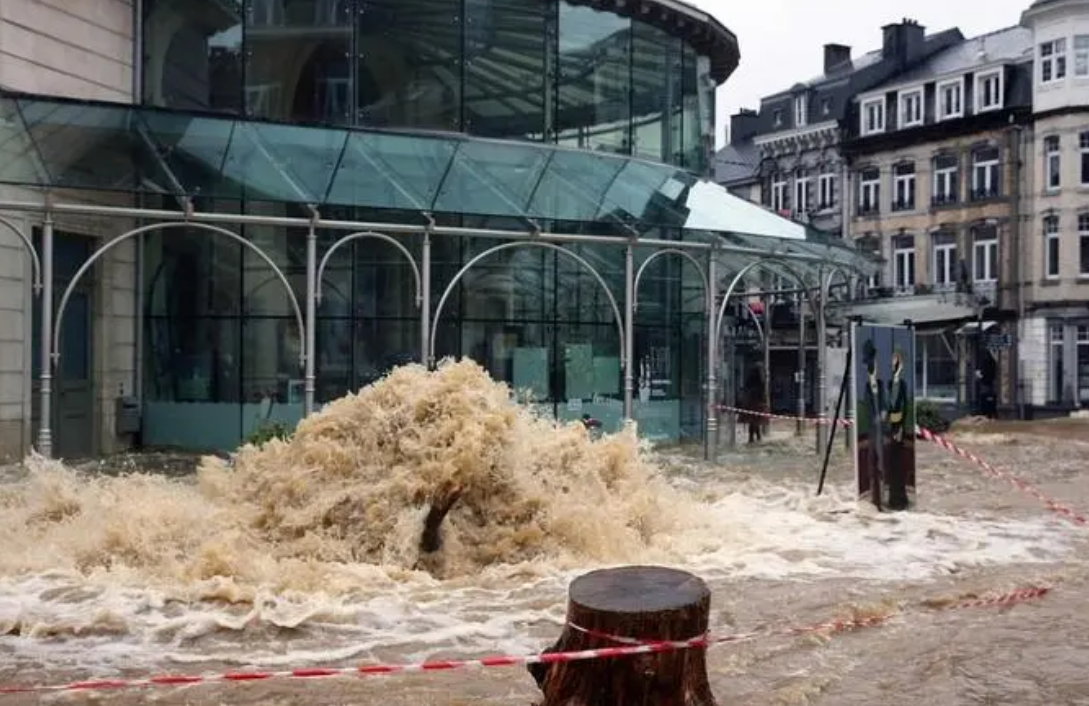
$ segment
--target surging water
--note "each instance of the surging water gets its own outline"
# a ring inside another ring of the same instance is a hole
[[[533,651],[556,632],[568,579],[583,569],[618,563],[662,563],[691,568],[712,581],[923,580],[979,567],[1050,563],[1070,556],[1072,537],[1048,516],[1023,519],[929,511],[883,516],[858,508],[846,492],[813,499],[811,484],[795,478],[662,459],[641,448],[632,430],[592,441],[579,424],[561,427],[510,402],[509,392],[473,363],[460,361],[431,372],[410,366],[306,419],[290,442],[242,449],[232,463],[206,458],[194,479],[174,480],[151,476],[90,477],[41,458],[30,459],[27,476],[0,488],[0,633],[11,637],[1,643],[25,669],[63,669],[98,675],[116,666],[161,666],[164,662],[293,665],[354,659],[418,659],[430,655]],[[463,494],[448,517],[440,561],[422,561],[417,544],[428,505],[458,488]]]

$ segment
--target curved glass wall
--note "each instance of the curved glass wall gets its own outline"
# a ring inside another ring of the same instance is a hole
[[[306,123],[460,131],[481,136],[554,142],[586,149],[630,154],[704,173],[713,136],[714,87],[708,60],[678,38],[646,23],[559,0],[147,0],[143,2],[143,82],[145,103],[179,109],[220,111],[251,118]]]

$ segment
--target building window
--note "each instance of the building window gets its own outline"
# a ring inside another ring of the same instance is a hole
[[[1048,401],[1053,404],[1061,404],[1066,396],[1065,391],[1064,342],[1064,327],[1062,323],[1053,323],[1049,325],[1048,378]]]
[[[789,208],[789,184],[784,175],[777,175],[773,177],[772,186],[772,209],[777,212],[783,211]]]
[[[893,262],[893,273],[896,290],[903,291],[912,290],[915,284],[915,253],[913,236],[898,236],[894,239]]]
[[[892,210],[896,211],[911,210],[915,208],[915,168],[913,163],[904,163],[894,166],[894,190]]]
[[[938,232],[933,235],[933,283],[937,289],[951,289],[955,287],[956,281],[956,251],[955,234],[946,232]]]
[[[1079,253],[1079,267],[1078,272],[1079,276],[1089,276],[1089,213],[1081,213],[1078,217]]]
[[[858,211],[860,215],[874,214],[879,212],[880,200],[880,171],[876,168],[872,168],[861,171],[860,175],[860,179],[859,183],[860,187]]]
[[[955,79],[953,80],[939,83],[937,87],[939,119],[944,120],[963,117],[963,79]]]
[[[973,236],[974,281],[978,283],[992,283],[998,280],[998,240],[996,227],[988,225],[974,229]]]
[[[1080,171],[1080,184],[1083,186],[1089,186],[1089,131],[1079,133]]]
[[[804,94],[794,97],[794,105],[795,127],[804,127],[807,123],[807,96]]]
[[[1060,140],[1059,136],[1053,135],[1045,138],[1044,142],[1045,148],[1045,188],[1049,191],[1061,188],[1061,171]]]
[[[901,128],[905,128],[923,124],[923,93],[921,88],[908,91],[904,91],[899,94],[898,100],[900,111],[899,119]]]
[[[836,174],[830,167],[825,167],[819,175],[818,179],[819,193],[819,199],[818,210],[825,210],[832,209],[835,205],[835,196]]]
[[[1045,253],[1044,274],[1047,279],[1058,279],[1060,272],[1060,233],[1058,216],[1050,215],[1044,218],[1043,224],[1045,244]]]
[[[1065,38],[1061,38],[1040,44],[1039,49],[1040,80],[1043,84],[1064,79],[1066,74],[1066,55]]]
[[[885,97],[879,97],[866,100],[862,102],[860,114],[861,124],[861,135],[867,135],[885,132]]]
[[[1076,358],[1078,393],[1078,402],[1083,405],[1089,402],[1089,326],[1079,325],[1076,330]]]
[[[957,360],[953,349],[940,333],[936,335],[918,335],[916,339],[916,382],[917,398],[933,400],[955,401],[957,388]]]
[[[775,110],[773,114],[773,126],[777,128],[782,127],[783,123],[783,117],[782,110]]]
[[[800,214],[806,213],[810,210],[811,180],[808,174],[805,170],[798,170],[795,175],[795,198],[794,203],[796,212]]]
[[[856,247],[858,252],[866,254],[878,259],[882,257],[881,242],[879,238],[871,233],[866,233],[856,241]],[[883,274],[880,268],[867,278],[866,283],[867,290],[871,291],[882,286]]]
[[[976,150],[972,156],[973,161],[972,182],[972,200],[982,200],[999,196],[999,151],[997,147],[989,147]]]
[[[956,203],[958,199],[959,187],[958,158],[954,155],[944,154],[934,158],[934,179],[933,200],[935,204],[947,204]]]
[[[830,114],[832,109],[832,100],[829,98],[823,98],[821,102],[821,113],[826,116]]]
[[[983,112],[1001,108],[1004,102],[1003,89],[1003,74],[1002,69],[980,74],[976,78],[975,90],[976,102],[976,112]]]
[[[1074,54],[1074,76],[1083,77],[1089,76],[1089,35],[1076,35],[1073,40]]]

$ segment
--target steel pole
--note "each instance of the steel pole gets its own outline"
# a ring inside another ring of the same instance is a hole
[[[52,213],[46,210],[43,222],[41,262],[42,260],[42,283],[40,337],[40,399],[38,444],[38,452],[47,458],[52,457],[53,449],[52,429],[53,357],[53,249],[54,226]]]
[[[634,387],[633,368],[634,348],[633,325],[635,301],[634,284],[634,253],[633,246],[630,241],[625,250],[625,306],[623,347],[624,353],[624,396],[623,403],[625,420],[633,420],[633,399]]]
[[[718,437],[717,398],[717,379],[716,375],[717,361],[717,343],[715,334],[716,300],[716,269],[715,254],[712,250],[708,259],[706,284],[707,310],[706,319],[707,353],[706,408],[706,435],[704,447],[704,460],[713,460],[717,454]]]
[[[797,390],[797,412],[796,435],[801,436],[804,432],[804,424],[803,419],[806,415],[805,384],[806,340],[806,320],[805,307],[799,297],[798,306],[799,314]]]
[[[435,362],[431,355],[430,327],[431,273],[431,234],[429,230],[424,232],[421,253],[421,293],[420,310],[421,332],[421,363],[429,369],[433,367]]]
[[[315,221],[312,221],[309,226],[306,244],[306,267],[305,338],[303,358],[304,370],[304,414],[308,416],[313,412],[315,391],[316,324],[316,303],[318,286],[317,279],[317,237]]]

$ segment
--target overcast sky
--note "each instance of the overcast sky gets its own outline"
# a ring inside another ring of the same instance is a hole
[[[712,14],[738,36],[741,54],[740,66],[717,93],[718,143],[723,143],[723,126],[728,124],[728,117],[742,107],[758,108],[760,98],[821,74],[824,43],[837,43],[851,46],[854,57],[880,47],[880,27],[906,17],[917,20],[930,32],[957,27],[968,37],[1019,24],[1021,12],[1032,0],[826,0],[820,3],[809,0],[687,0]]]

